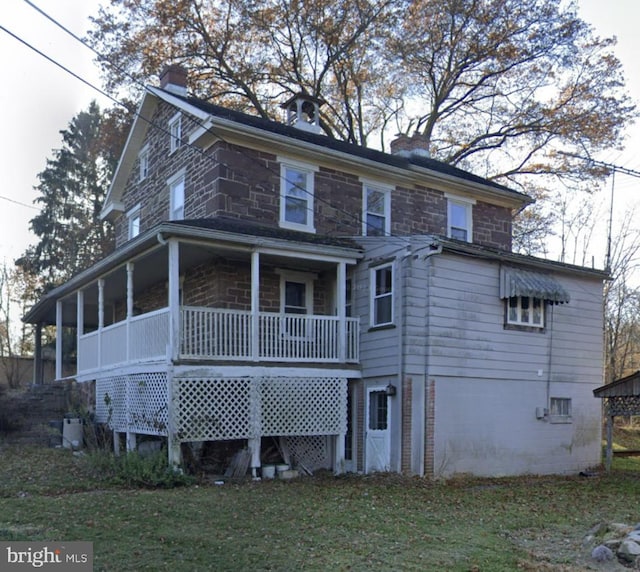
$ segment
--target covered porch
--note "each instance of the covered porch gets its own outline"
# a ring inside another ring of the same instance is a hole
[[[213,228],[174,223],[164,223],[129,242],[111,256],[50,293],[27,315],[26,320],[37,325],[56,324],[56,378],[61,379],[64,356],[63,332],[66,327],[75,329],[76,378],[80,381],[94,379],[105,372],[156,364],[223,362],[334,364],[357,364],[359,360],[359,320],[349,316],[351,283],[347,267],[356,263],[360,253],[350,242],[323,244],[321,240],[291,241],[291,231],[286,231],[286,238],[270,229],[268,235],[246,234]],[[36,339],[36,361],[41,358],[41,342]]]
[[[620,379],[615,380],[608,384],[593,390],[594,396],[604,400],[604,405],[603,409],[606,420],[606,436],[605,467],[608,472],[611,467],[613,456],[613,434],[614,420],[616,416],[640,416],[640,371],[637,371],[632,374]]]

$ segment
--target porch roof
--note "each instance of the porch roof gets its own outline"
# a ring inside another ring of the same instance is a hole
[[[206,246],[217,246],[224,252],[249,252],[253,250],[275,256],[298,256],[302,259],[331,262],[342,261],[353,264],[362,257],[361,248],[352,239],[316,235],[272,227],[247,221],[218,218],[162,222],[129,241],[98,262],[47,293],[28,311],[22,320],[28,323],[55,324],[56,301],[66,297],[120,268],[128,262],[135,261],[139,263],[145,259],[151,262],[143,274],[149,283],[158,278],[158,272],[166,265],[160,257],[168,239],[175,238],[183,242]],[[180,257],[187,267],[198,262],[203,253],[195,249]]]
[[[594,396],[599,398],[622,397],[640,397],[640,371],[637,371],[625,377],[620,378],[593,390]],[[640,412],[640,404],[638,404],[638,412]]]

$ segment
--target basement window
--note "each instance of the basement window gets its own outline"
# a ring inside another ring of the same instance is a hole
[[[550,397],[549,421],[553,423],[570,423],[571,421],[572,407],[571,398]]]

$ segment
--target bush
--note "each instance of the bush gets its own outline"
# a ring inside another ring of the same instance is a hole
[[[95,451],[86,456],[88,461],[97,474],[116,484],[125,486],[145,488],[172,488],[180,486],[187,486],[194,483],[195,478],[169,466],[166,448],[153,454],[142,456],[136,452],[129,452],[120,456],[115,456],[114,454],[102,451]]]

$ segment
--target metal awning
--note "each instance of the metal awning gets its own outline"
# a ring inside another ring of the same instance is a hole
[[[513,268],[502,268],[500,279],[500,298],[518,297],[523,296],[542,299],[556,304],[569,302],[571,298],[569,294],[556,279],[549,275],[533,271]]]

